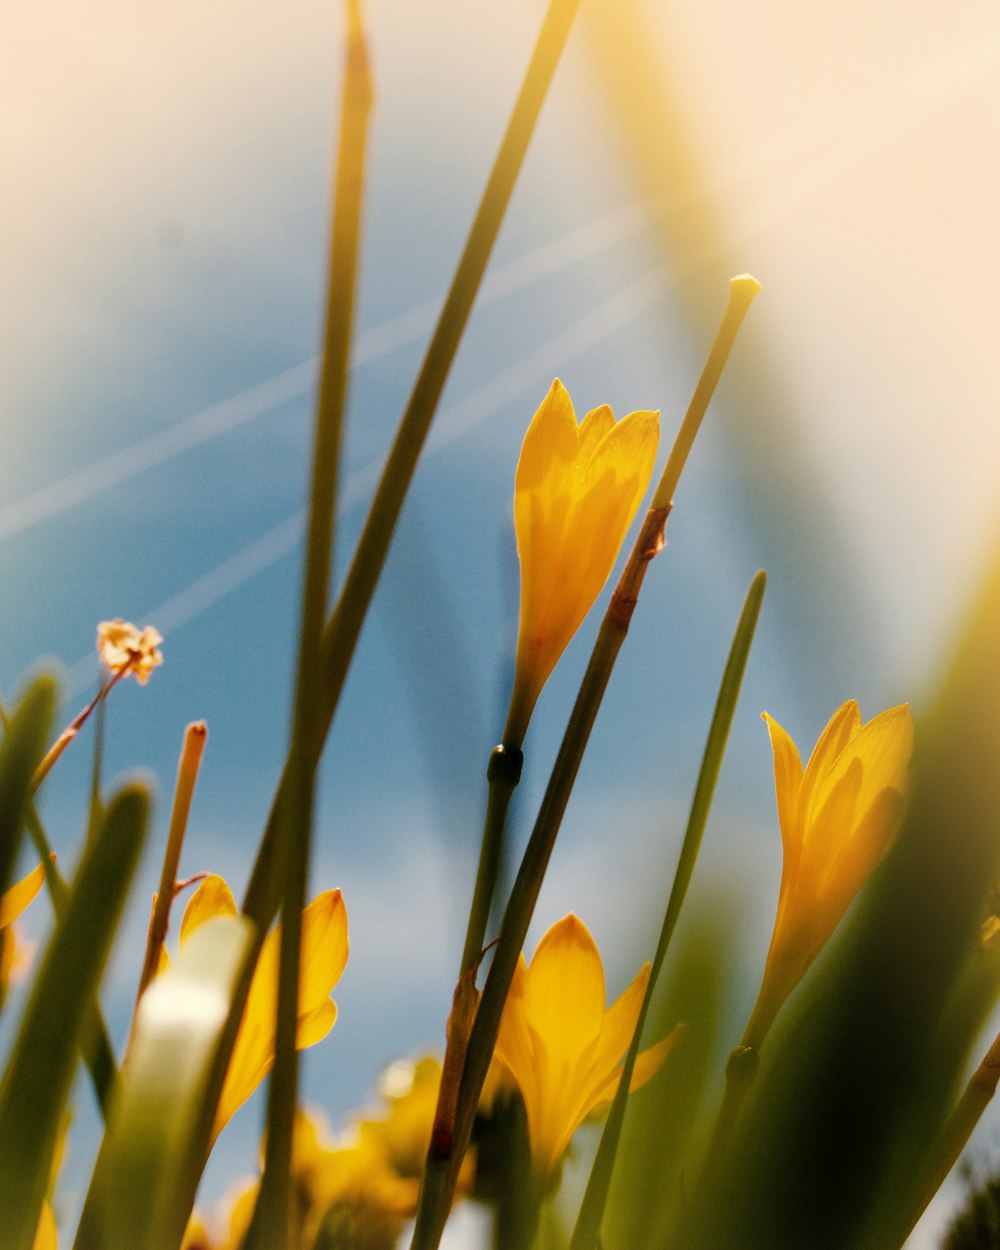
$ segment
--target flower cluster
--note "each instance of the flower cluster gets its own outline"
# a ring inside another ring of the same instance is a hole
[[[164,640],[153,626],[147,626],[140,630],[134,625],[120,618],[101,622],[97,631],[97,648],[101,660],[112,674],[126,673],[134,675],[139,685],[145,685],[154,669],[163,663],[163,657],[158,645]]]

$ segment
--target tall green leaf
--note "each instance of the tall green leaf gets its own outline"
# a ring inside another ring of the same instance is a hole
[[[145,837],[150,799],[144,786],[132,783],[114,797],[95,842],[88,849],[73,882],[65,910],[47,946],[0,1089],[0,1244],[7,1250],[31,1250],[42,1202],[47,1188],[62,1110],[71,1086],[81,1031],[98,984]]]
[[[52,675],[42,674],[28,688],[7,722],[0,751],[0,894],[6,889],[15,867],[29,801],[31,783],[34,772],[43,755],[51,730],[56,701],[56,685]]]

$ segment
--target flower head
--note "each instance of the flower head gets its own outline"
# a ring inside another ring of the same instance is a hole
[[[140,631],[135,625],[120,618],[114,620],[101,622],[97,631],[97,649],[101,660],[114,675],[126,669],[133,675],[141,686],[146,684],[153,669],[163,663],[163,657],[158,645],[164,640],[153,626],[146,626]]]
[[[525,436],[516,473],[514,515],[521,570],[521,600],[515,681],[506,739],[518,746],[542,687],[606,581],[650,480],[658,444],[659,424],[657,412],[637,410],[616,423],[611,407],[604,405],[592,411],[578,424],[568,392],[557,378],[538,409]]]
[[[764,713],[772,744],[778,816],[783,846],[783,864],[776,919],[760,993],[743,1041],[747,1046],[759,1046],[785,998],[791,992],[829,938],[857,891],[883,858],[898,831],[903,812],[913,740],[912,724],[907,704],[891,708],[862,725],[857,701],[849,700],[836,711],[820,737],[804,770],[793,740],[777,722]]]
[[[338,1011],[330,995],[345,967],[348,955],[347,914],[339,889],[322,892],[303,910],[297,1046],[300,1050],[321,1040],[331,1031]],[[277,927],[266,936],[254,971],[248,997],[221,1094],[212,1135],[213,1142],[236,1110],[249,1098],[274,1063],[275,1022],[281,926]],[[220,876],[210,875],[202,882],[185,909],[180,935],[181,944],[199,925],[218,915],[237,915],[236,903],[227,884]]]
[[[525,1103],[533,1168],[543,1181],[552,1174],[580,1123],[594,1110],[613,1099],[622,1070],[622,1058],[632,1039],[649,975],[649,963],[644,965],[625,992],[606,1010],[604,973],[600,952],[585,925],[572,914],[550,927],[539,943],[529,967],[521,955],[503,1013],[495,1053],[519,1087]],[[638,1055],[630,1088],[635,1089],[655,1074],[679,1034],[675,1034]]]

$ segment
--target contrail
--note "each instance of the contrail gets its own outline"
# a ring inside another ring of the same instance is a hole
[[[463,400],[442,412],[423,454],[434,454],[501,410],[507,404],[543,379],[550,381],[553,358],[564,361],[585,352],[654,304],[667,291],[667,284],[659,268],[636,281],[480,387]],[[164,635],[180,627],[292,551],[301,542],[305,512],[301,510],[161,604],[138,617],[154,624]],[[376,460],[347,476],[341,489],[337,514],[342,515],[369,499],[382,471],[382,460]],[[68,695],[73,698],[91,684],[97,672],[97,658],[90,654],[73,665],[68,672]]]
[[[311,391],[318,377],[319,357],[315,356],[145,438],[0,508],[0,541],[17,534],[147,470]],[[650,208],[641,201],[618,209],[498,267],[484,282],[477,303],[490,304],[588,258],[639,232],[650,220]],[[422,337],[432,329],[441,304],[434,299],[360,335],[351,359],[354,367],[362,366]]]
[[[866,116],[862,141],[849,148],[842,147],[797,168],[796,173],[777,186],[767,188],[728,243],[728,249],[746,242],[780,222],[858,160],[883,147],[919,123],[958,90],[992,69],[1000,57],[1000,28],[990,36],[965,43],[926,74],[911,77],[906,109],[899,99],[879,117]],[[439,415],[424,452],[431,455],[495,414],[527,390],[551,380],[552,362],[569,360],[597,344],[653,305],[691,274],[716,257],[716,249],[694,249],[668,276],[658,268],[649,272]],[[182,626],[295,548],[301,540],[304,512],[299,512],[139,619],[153,622],[165,633]],[[558,268],[549,249],[560,249],[583,231],[526,255],[495,273],[501,292],[507,294],[527,284],[532,264],[546,263]],[[381,472],[382,461],[374,461],[348,476],[341,489],[339,511],[341,515],[369,498]],[[97,659],[88,655],[69,669],[69,694],[77,695],[94,679]],[[406,319],[429,315],[425,306],[371,333],[402,334]],[[634,211],[647,220],[649,207],[634,205],[622,212],[619,228],[624,229]],[[380,355],[390,347],[369,349]],[[540,253],[548,253],[548,261],[538,261]],[[362,356],[360,343],[355,362]]]

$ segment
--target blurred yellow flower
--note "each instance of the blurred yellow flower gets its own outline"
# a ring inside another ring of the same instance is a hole
[[[140,631],[135,625],[120,618],[99,623],[97,633],[97,649],[101,660],[112,673],[116,674],[125,669],[142,685],[146,684],[153,669],[163,663],[163,657],[158,645],[164,640],[155,627],[147,626]]]
[[[519,1087],[525,1103],[533,1167],[542,1183],[552,1174],[580,1123],[594,1110],[613,1099],[622,1070],[622,1058],[632,1038],[649,975],[649,963],[644,965],[625,992],[606,1010],[604,973],[600,952],[585,925],[572,914],[552,925],[541,939],[529,967],[521,954],[501,1021],[495,1053]],[[633,1090],[653,1077],[680,1034],[675,1030],[670,1037],[638,1055],[631,1085]]]
[[[0,898],[0,999],[9,984],[25,971],[30,957],[30,945],[17,938],[13,923],[37,895],[43,883],[45,873],[44,866],[40,864],[24,878],[9,888]]]
[[[354,1250],[394,1250],[406,1221],[416,1210],[419,1178],[401,1176],[388,1156],[384,1139],[356,1131],[345,1140],[332,1140],[317,1116],[301,1110],[296,1113],[292,1168],[298,1203],[298,1223],[302,1245],[344,1246]]]
[[[820,737],[804,770],[793,740],[778,723],[764,712],[773,751],[777,807],[783,847],[783,865],[775,925],[759,996],[742,1043],[758,1048],[785,1000],[825,944],[862,884],[884,857],[898,830],[903,812],[913,740],[912,724],[907,704],[889,709],[862,725],[857,702],[851,699],[836,711]]]
[[[42,1206],[38,1225],[33,1243],[32,1250],[57,1250],[58,1243],[57,1226],[50,1203],[46,1200]]]
[[[609,405],[592,410],[579,425],[568,392],[557,378],[538,409],[525,436],[516,473],[514,515],[521,570],[521,602],[515,680],[505,742],[519,747],[541,688],[606,581],[648,485],[656,455],[659,436],[658,412],[635,411],[616,423]]]
[[[321,1040],[331,1031],[338,1011],[330,995],[344,969],[348,956],[347,914],[339,889],[322,892],[303,910],[297,1046],[300,1050]],[[212,1135],[213,1141],[237,1109],[248,1099],[273,1065],[275,1040],[275,1019],[281,930],[279,925],[266,936],[253,974],[247,1002],[224,1083]],[[207,876],[186,906],[180,933],[181,944],[201,924],[218,915],[237,915],[235,900],[226,882],[218,875]]]
[[[379,1143],[394,1171],[400,1175],[419,1179],[422,1175],[436,1110],[442,1070],[440,1061],[435,1056],[425,1056],[417,1061],[401,1060],[394,1063],[383,1073],[380,1083],[380,1092],[387,1106],[387,1114],[382,1118],[365,1117],[358,1122],[359,1137]]]

